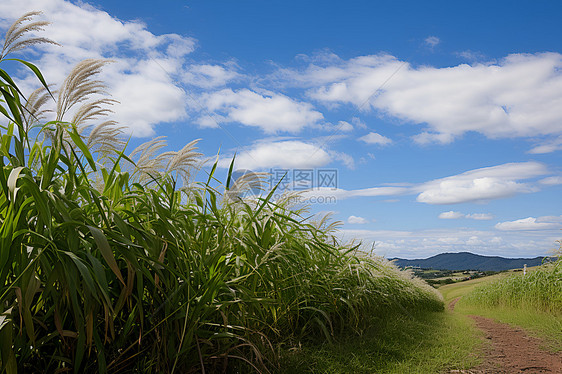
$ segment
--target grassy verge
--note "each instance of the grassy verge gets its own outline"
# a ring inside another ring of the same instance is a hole
[[[463,297],[469,293],[477,287],[481,285],[501,279],[509,275],[509,273],[501,273],[486,277],[478,278],[467,281],[451,284],[446,285],[439,287],[439,291],[443,296],[445,303],[447,303],[459,297]]]
[[[439,373],[448,369],[467,369],[477,364],[477,359],[473,353],[480,343],[479,334],[472,326],[471,321],[459,315],[447,312],[427,312],[412,314],[397,313],[387,318],[373,318],[368,329],[359,337],[350,335],[344,336],[334,344],[329,343],[310,345],[305,344],[301,348],[285,354],[282,361],[282,374],[297,373],[419,373]]]

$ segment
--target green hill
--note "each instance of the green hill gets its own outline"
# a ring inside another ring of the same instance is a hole
[[[530,267],[542,264],[545,257],[525,258],[507,258],[496,256],[484,256],[466,252],[460,252],[458,253],[444,253],[433,256],[426,259],[415,259],[411,260],[396,258],[392,259],[398,267],[417,267],[426,269],[449,270],[468,270],[491,271],[498,271],[522,268],[525,264]]]

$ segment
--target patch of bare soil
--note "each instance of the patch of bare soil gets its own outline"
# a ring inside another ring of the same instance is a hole
[[[483,363],[478,367],[470,370],[451,370],[450,373],[480,374],[502,374],[525,373],[553,373],[562,374],[562,353],[552,354],[540,348],[541,343],[540,339],[528,336],[522,329],[517,328],[480,316],[468,316],[475,321],[477,327],[485,332],[485,338],[489,339],[490,343],[486,349],[482,352]],[[461,298],[457,298],[449,303],[448,308],[453,312],[456,302]]]
[[[474,373],[504,373],[508,374],[515,373],[562,373],[562,354],[552,354],[540,348],[541,343],[540,339],[528,336],[522,329],[512,327],[481,316],[470,316],[476,323],[477,327],[484,331],[491,344],[485,353],[484,362],[481,366],[475,369]]]
[[[458,297],[456,298],[449,303],[448,306],[449,310],[454,311],[454,308],[456,304],[460,299],[462,297]]]

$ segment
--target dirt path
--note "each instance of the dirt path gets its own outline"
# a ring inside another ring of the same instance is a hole
[[[482,373],[499,374],[526,373],[562,373],[562,353],[552,354],[540,348],[541,343],[540,339],[528,336],[523,330],[480,316],[468,316],[474,320],[478,328],[484,331],[486,339],[489,339],[490,344],[482,354],[484,363],[478,367],[471,370],[457,371],[450,372],[478,374]],[[455,303],[461,298],[458,298],[449,303],[449,309],[454,310]]]

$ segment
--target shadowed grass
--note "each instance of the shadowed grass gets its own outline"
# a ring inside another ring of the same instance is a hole
[[[375,317],[370,320],[370,327],[359,337],[349,334],[341,338],[333,345],[327,343],[312,345],[304,344],[300,349],[287,353],[282,361],[283,373],[398,373],[438,373],[448,369],[467,369],[478,364],[474,351],[479,344],[478,332],[473,329],[471,321],[459,315],[448,312],[443,313],[429,312],[406,314],[397,311],[384,317]]]

